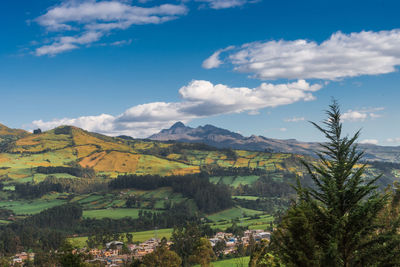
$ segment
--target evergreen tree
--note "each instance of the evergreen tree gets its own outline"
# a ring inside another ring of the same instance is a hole
[[[388,195],[379,193],[375,184],[381,176],[369,179],[363,174],[367,165],[359,163],[364,153],[358,150],[356,142],[359,136],[359,131],[351,137],[343,136],[340,110],[337,102],[333,101],[327,113],[328,117],[323,126],[313,123],[313,125],[327,137],[327,142],[322,144],[322,151],[317,154],[319,158],[318,163],[304,163],[314,183],[313,187],[302,187],[299,180],[296,189],[298,198],[283,218],[280,225],[273,235],[270,249],[275,253],[289,266],[364,266],[367,262],[369,266],[395,266],[399,254],[393,252],[398,250],[399,245],[396,224],[391,224],[388,230],[384,230],[379,218],[387,203]]]

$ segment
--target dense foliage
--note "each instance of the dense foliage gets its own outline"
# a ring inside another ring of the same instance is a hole
[[[36,168],[36,173],[48,174],[65,173],[69,174],[73,176],[85,178],[91,178],[95,177],[95,172],[93,169],[89,168],[83,168],[78,165],[78,166],[71,167],[59,166],[52,166],[46,167],[40,166]]]
[[[289,209],[272,237],[271,246],[262,253],[256,261],[251,261],[259,266],[265,266],[258,263],[265,261],[270,250],[279,256],[286,266],[400,266],[400,257],[399,220],[398,216],[393,216],[389,222],[380,217],[384,213],[389,195],[378,192],[376,183],[379,178],[367,179],[364,175],[365,165],[360,166],[356,165],[362,160],[363,152],[358,152],[356,142],[360,132],[351,137],[342,137],[342,125],[340,121],[340,109],[335,101],[327,112],[329,118],[324,122],[325,128],[314,124],[324,135],[328,139],[327,143],[322,144],[323,151],[318,154],[320,160],[318,164],[305,164],[314,182],[315,187],[303,187],[299,182],[297,188],[298,199]]]
[[[48,176],[44,181],[37,183],[15,183],[15,188],[14,192],[15,198],[22,198],[29,199],[38,198],[43,196],[48,193],[53,192],[57,192],[61,193],[65,192],[72,193],[79,193],[79,194],[95,192],[104,191],[108,189],[108,183],[103,179],[96,179],[74,178],[57,178],[52,176]]]
[[[233,204],[229,189],[226,185],[217,185],[210,183],[207,175],[203,173],[183,176],[171,176],[167,177],[153,176],[148,175],[144,176],[137,176],[133,175],[121,176],[110,182],[109,187],[113,189],[120,189],[133,188],[145,190],[153,190],[158,188],[167,186],[172,187],[174,192],[181,193],[184,197],[193,198],[200,211],[207,213],[216,212],[231,207]]]
[[[17,252],[27,248],[45,250],[57,249],[61,244],[65,237],[65,231],[67,230],[77,223],[78,223],[82,215],[82,210],[79,206],[68,204],[48,209],[40,213],[19,221],[6,225],[0,226],[0,254],[9,254]]]

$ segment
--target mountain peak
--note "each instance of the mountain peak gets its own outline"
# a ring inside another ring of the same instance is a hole
[[[186,127],[183,123],[179,121],[180,122],[177,122],[170,127],[170,129],[185,128]]]

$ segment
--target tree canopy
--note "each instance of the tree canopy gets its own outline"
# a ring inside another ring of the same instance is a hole
[[[278,256],[288,266],[397,266],[400,262],[398,228],[398,216],[393,216],[390,223],[383,223],[381,217],[389,206],[390,193],[381,193],[377,188],[376,182],[380,176],[368,180],[364,174],[366,164],[360,164],[364,153],[357,148],[357,141],[361,131],[356,132],[353,136],[343,136],[340,110],[337,102],[333,101],[327,113],[328,117],[322,126],[312,123],[326,138],[327,142],[321,144],[322,150],[317,153],[319,160],[316,164],[304,163],[313,182],[313,186],[303,187],[299,179],[296,187],[297,199],[289,209],[274,233],[270,245],[263,255],[271,256],[270,252]],[[258,257],[261,263],[263,257]]]

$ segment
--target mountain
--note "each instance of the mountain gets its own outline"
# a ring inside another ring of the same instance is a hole
[[[282,140],[253,135],[249,137],[245,137],[240,134],[232,132],[228,130],[209,125],[201,126],[194,128],[186,126],[181,122],[176,122],[171,128],[162,130],[158,133],[150,136],[148,139],[160,141],[173,141],[202,143],[219,148],[226,148],[247,150],[256,151],[264,151],[282,153],[290,153],[315,156],[315,152],[321,148],[318,142],[303,142],[293,139]],[[359,148],[365,150],[365,160],[400,163],[400,147],[381,146],[365,144],[360,144]]]

